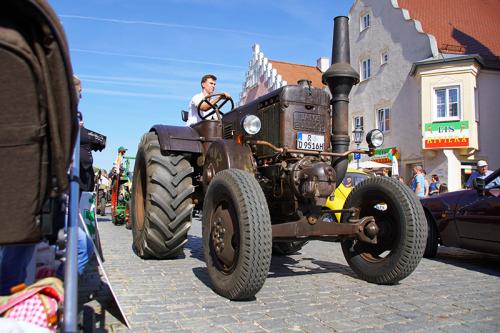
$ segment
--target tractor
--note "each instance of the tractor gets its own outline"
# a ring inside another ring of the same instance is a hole
[[[111,194],[111,210],[112,224],[119,225],[125,224],[128,229],[129,227],[129,206],[131,182],[130,165],[130,161],[136,158],[132,157],[123,156],[126,150],[121,146],[119,149],[116,168],[113,168],[111,186],[112,191]]]
[[[330,210],[324,206],[343,179],[347,169],[349,155],[353,153],[372,154],[383,142],[383,133],[374,129],[367,134],[368,149],[349,149],[348,116],[349,93],[353,85],[359,83],[359,75],[349,64],[348,17],[336,17],[334,27],[332,66],[322,75],[323,82],[328,85],[331,95],[325,90],[313,88],[307,80],[279,88],[247,104],[235,108],[232,99],[221,100],[213,105],[209,96],[203,101],[213,108],[207,113],[197,112],[203,120],[190,126],[155,125],[142,138],[137,151],[131,197],[131,219],[134,252],[142,258],[171,259],[182,253],[192,221],[192,209],[202,209],[202,240],[204,257],[212,287],[215,292],[231,300],[251,300],[262,287],[269,272],[272,253],[290,254],[299,250],[308,241],[314,240],[339,242],[348,264],[361,279],[378,284],[394,284],[411,274],[422,259],[427,232],[424,212],[416,197],[407,186],[390,177],[376,177],[365,180],[353,189],[342,209]],[[341,213],[340,221],[331,218],[334,213]],[[186,121],[187,111],[182,111],[182,118]]]

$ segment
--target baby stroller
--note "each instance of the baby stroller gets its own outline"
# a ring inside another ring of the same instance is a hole
[[[1,0],[0,5],[0,101],[1,108],[0,127],[0,232],[0,245],[35,243],[45,238],[52,242],[62,240],[66,247],[66,260],[64,276],[64,321],[60,327],[62,332],[77,332],[77,225],[79,191],[78,174],[79,162],[79,129],[77,115],[78,98],[72,80],[73,73],[65,34],[57,16],[44,0]],[[62,236],[61,229],[67,231]]]

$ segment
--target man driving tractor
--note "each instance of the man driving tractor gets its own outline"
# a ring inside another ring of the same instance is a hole
[[[205,102],[201,103],[206,97],[209,97],[214,94],[217,79],[215,75],[207,74],[202,77],[201,82],[202,91],[199,93],[193,96],[189,104],[189,116],[186,125],[189,126],[195,124],[201,120],[198,114],[198,105],[203,116],[204,116],[205,111],[212,109],[212,106]],[[222,99],[226,99],[230,98],[230,94],[226,92],[222,92],[217,96],[211,99],[210,102],[213,105],[220,101]],[[215,113],[212,117],[216,117]]]

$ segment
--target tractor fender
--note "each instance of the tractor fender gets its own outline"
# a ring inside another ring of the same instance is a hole
[[[176,126],[162,125],[156,124],[150,130],[150,132],[155,132],[158,137],[161,152],[164,153],[171,151],[182,152],[199,153],[203,153],[203,147],[201,139],[197,131],[190,127],[186,126]]]
[[[238,169],[249,172],[253,175],[256,173],[257,167],[256,162],[253,156],[250,146],[245,144],[239,144],[232,140],[227,140],[221,139],[213,142],[210,146],[205,157],[203,172],[203,184],[205,191],[213,178],[220,171],[231,168]]]

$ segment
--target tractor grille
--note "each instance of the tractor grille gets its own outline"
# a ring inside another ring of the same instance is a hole
[[[232,123],[228,123],[230,124],[224,124],[223,131],[223,138],[225,139],[229,139],[233,138],[233,135],[234,127]]]
[[[259,139],[267,141],[278,147],[281,146],[280,137],[281,126],[280,119],[280,103],[275,103],[270,105],[259,110],[257,114],[261,120],[262,126],[258,136]],[[275,153],[269,147],[257,146],[257,154],[260,156],[267,155],[271,155]]]

